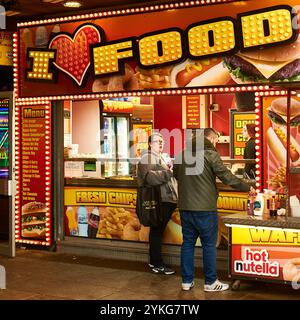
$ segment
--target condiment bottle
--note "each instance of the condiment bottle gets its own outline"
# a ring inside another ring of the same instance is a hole
[[[270,212],[270,216],[277,216],[276,201],[274,194],[271,199]]]

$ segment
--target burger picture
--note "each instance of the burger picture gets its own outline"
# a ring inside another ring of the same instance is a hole
[[[275,124],[282,126],[286,126],[287,124],[287,98],[283,97],[281,97],[273,100],[269,109],[268,110],[267,115],[270,120]],[[290,126],[293,127],[297,127],[300,123],[300,103],[298,100],[291,98],[290,107]]]
[[[291,135],[290,136],[289,146],[288,144],[287,131],[287,97],[281,97],[273,100],[269,108],[267,108],[267,117],[271,120],[272,126],[269,127],[266,132],[266,138],[267,144],[274,157],[280,166],[286,167],[287,163],[287,150],[289,150],[290,166],[298,166],[300,163],[300,146],[297,140]],[[290,127],[297,127],[300,123],[300,103],[298,100],[291,98],[290,105]]]
[[[223,63],[228,69],[233,80],[238,84],[253,83],[276,82],[300,81],[300,41],[299,36],[296,41],[292,43],[278,45],[273,47],[264,48],[247,52],[240,52],[234,55],[224,57]]]
[[[46,234],[46,213],[47,209],[44,203],[38,202],[30,202],[22,206],[22,237],[27,238],[35,238],[40,239],[45,238]]]

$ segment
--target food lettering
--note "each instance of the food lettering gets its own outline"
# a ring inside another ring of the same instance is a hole
[[[257,47],[268,46],[289,41],[296,35],[292,27],[292,8],[286,6],[266,8],[263,12],[254,11],[242,14],[238,17],[237,21],[231,18],[222,18],[212,21],[204,21],[191,25],[184,31],[177,28],[168,29],[142,35],[138,38],[123,39],[109,43],[102,39],[100,44],[92,44],[91,54],[93,62],[94,76],[102,76],[124,72],[124,60],[137,57],[140,67],[151,68],[173,64],[189,57],[200,59],[204,59],[218,55],[237,51],[241,48],[250,49]],[[27,80],[39,79],[44,80],[52,80],[53,76],[48,70],[49,61],[54,58],[54,51],[28,49],[28,57],[33,59],[33,68],[27,72]],[[236,38],[236,24],[241,26],[242,39]],[[81,85],[86,69],[74,79]],[[190,70],[195,72],[204,66],[197,65]],[[96,27],[91,24],[85,27]],[[57,51],[58,56],[62,53]],[[279,26],[283,24],[284,28]],[[282,23],[278,23],[279,19]]]

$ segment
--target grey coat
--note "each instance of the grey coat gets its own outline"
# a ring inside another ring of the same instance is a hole
[[[229,185],[233,188],[240,191],[249,191],[250,187],[245,183],[230,172],[224,165],[218,153],[210,141],[205,138],[204,141],[204,150],[199,150],[198,157],[204,157],[203,171],[197,174],[191,175],[186,174],[186,169],[195,166],[187,164],[184,160],[179,164],[174,164],[174,175],[178,181],[179,188],[178,192],[179,196],[178,206],[180,210],[193,211],[217,211],[217,204],[218,192],[216,184],[216,177],[218,177],[224,184]],[[187,151],[183,151],[183,154],[179,155],[184,159],[184,153]]]
[[[172,171],[168,167],[163,158],[159,155],[153,152],[148,152],[143,154],[137,168],[137,178],[138,186],[141,186],[145,183],[149,185],[154,186],[160,185],[161,196],[162,202],[166,202],[177,203],[177,182],[173,175]],[[146,181],[144,180],[146,176]]]

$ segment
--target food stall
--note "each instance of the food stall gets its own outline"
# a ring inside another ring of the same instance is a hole
[[[275,1],[271,7],[267,2],[215,1],[208,0],[172,3],[108,11],[74,16],[18,23],[18,31],[14,36],[14,59],[16,106],[16,241],[23,244],[50,247],[76,239],[83,243],[100,247],[109,244],[110,250],[130,242],[130,249],[139,248],[138,243],[146,244],[149,230],[139,224],[135,211],[136,189],[135,167],[141,153],[147,146],[147,138],[153,129],[160,131],[166,139],[166,151],[172,157],[184,147],[182,143],[186,131],[211,126],[222,133],[218,149],[228,167],[255,161],[241,159],[243,143],[240,130],[244,124],[254,120],[260,127],[256,111],[261,109],[249,102],[251,112],[241,114],[234,95],[275,92],[271,83],[281,84],[283,78],[272,78],[278,70],[288,64],[289,60],[281,64],[268,62],[268,68],[252,53],[263,48],[266,52],[296,43],[298,32],[293,27],[296,1]],[[235,216],[247,210],[248,194],[235,192],[218,182],[220,193],[217,207],[221,217],[230,213]],[[179,245],[182,241],[178,212],[175,212],[166,229],[163,243]],[[257,159],[258,179],[267,177],[260,155]],[[227,231],[221,219],[218,245],[224,240],[228,242]],[[257,141],[265,141],[262,133]],[[263,187],[257,180],[257,189]],[[280,94],[285,95],[287,91],[281,90]],[[298,82],[294,74],[292,81]]]
[[[229,229],[229,275],[234,280],[232,289],[238,289],[240,285],[240,280],[255,280],[291,284],[297,288],[300,277],[299,269],[300,255],[300,236],[299,173],[299,163],[300,163],[298,107],[300,107],[300,100],[295,91],[289,89],[285,91],[271,91],[257,94],[256,103],[257,120],[259,124],[257,128],[257,134],[263,136],[257,146],[257,155],[261,157],[258,161],[261,169],[259,173],[257,196],[253,201],[253,206],[251,210],[249,202],[247,211],[241,214],[223,217],[223,221]]]

